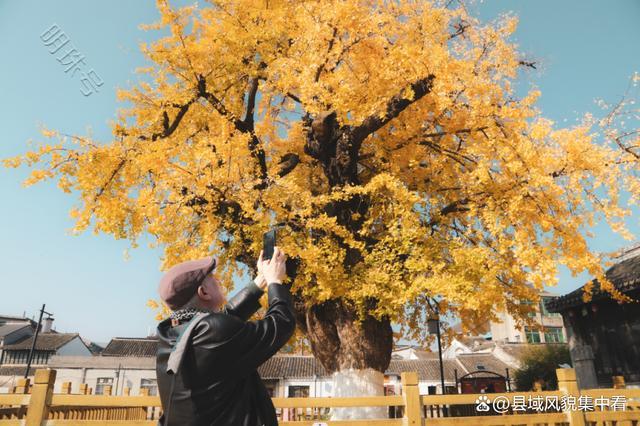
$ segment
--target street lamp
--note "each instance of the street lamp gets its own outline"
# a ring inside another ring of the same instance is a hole
[[[427,319],[428,332],[431,334],[435,334],[437,339],[438,354],[439,358],[439,363],[442,394],[445,394],[444,370],[443,365],[442,352],[441,343],[440,324],[439,317],[437,314]]]
[[[45,311],[45,304],[43,304],[40,313],[38,322],[33,340],[31,348],[29,352],[24,378],[26,379],[29,374],[32,362],[37,340],[41,326],[42,318],[45,312],[49,317],[53,314]]]
[[[436,314],[427,319],[428,330],[430,334],[436,334],[437,340],[440,374],[441,386],[442,393],[444,396],[445,392],[444,371],[442,353],[441,342],[440,325],[439,316],[436,310]],[[448,417],[448,410],[446,405],[443,405],[443,413],[444,417]]]

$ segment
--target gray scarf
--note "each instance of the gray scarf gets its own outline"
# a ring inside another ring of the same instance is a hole
[[[198,312],[209,313],[207,310],[190,307],[190,308],[181,309],[174,311],[169,315],[172,320],[177,320],[181,322],[188,321]]]
[[[211,313],[207,311],[198,310],[194,308],[187,308],[187,309],[175,311],[171,315],[180,320],[181,319],[188,320],[187,326],[180,334],[177,338],[174,346],[169,356],[167,364],[167,374],[173,374],[177,373],[179,367],[189,342],[191,334],[199,322]]]

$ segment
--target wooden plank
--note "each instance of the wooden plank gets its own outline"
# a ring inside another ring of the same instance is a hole
[[[57,394],[52,397],[51,405],[55,407],[68,406],[103,407],[149,407],[161,405],[160,398],[153,396],[118,396],[96,395],[69,395]]]
[[[157,420],[84,420],[67,420],[58,419],[54,420],[48,420],[43,423],[44,426],[63,426],[67,425],[70,426],[74,425],[109,426],[117,425],[138,426],[157,426],[158,422]],[[0,422],[0,426],[3,426]]]
[[[634,420],[640,421],[640,411],[598,411],[596,412],[586,412],[585,415],[587,421],[599,422],[606,421]]]
[[[582,390],[579,392],[583,395],[594,397],[600,397],[623,396],[628,399],[633,398],[640,398],[640,389],[638,388],[614,389],[609,388],[605,389],[596,389]]]
[[[2,394],[0,397],[0,405],[28,405],[30,400],[31,396],[30,394]]]
[[[372,396],[368,397],[339,397],[341,398],[325,397],[295,398],[272,398],[275,408],[303,408],[326,407],[361,407],[384,406],[404,406],[404,401],[402,396]]]
[[[471,404],[475,404],[476,400],[481,394],[453,394],[451,395],[421,395],[422,405],[448,405]],[[556,397],[560,398],[563,394],[558,391],[543,391],[539,392],[523,392],[501,393],[482,394],[489,397],[492,400],[498,397],[505,397],[512,401],[515,396],[525,397],[526,398],[530,396],[540,396],[544,398],[549,397]]]
[[[0,421],[0,426],[22,426],[25,424],[25,420],[13,419],[3,419],[1,420]]]
[[[568,422],[568,416],[564,413],[537,413],[533,414],[504,415],[492,416],[455,417],[447,418],[432,418],[426,419],[425,423],[429,426],[473,426],[477,425],[488,426],[505,426],[529,424],[547,423],[552,424],[557,423]]]
[[[328,426],[366,426],[370,425],[375,426],[404,426],[403,419],[370,419],[368,420],[344,420],[340,421],[318,420],[292,421],[281,421],[277,423],[281,426],[312,426],[315,424],[325,424]]]

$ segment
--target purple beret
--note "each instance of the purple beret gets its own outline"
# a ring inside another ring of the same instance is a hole
[[[165,273],[160,282],[158,290],[161,298],[167,305],[172,310],[178,309],[190,300],[196,293],[204,278],[214,270],[217,262],[215,258],[205,258],[201,259],[183,262],[174,266]]]

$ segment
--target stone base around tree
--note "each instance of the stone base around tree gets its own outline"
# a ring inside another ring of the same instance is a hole
[[[334,397],[349,397],[380,396],[384,396],[384,374],[376,370],[370,369],[351,369],[339,371],[333,374]],[[331,420],[369,419],[382,418],[388,418],[388,407],[341,407],[341,408],[331,408]]]

